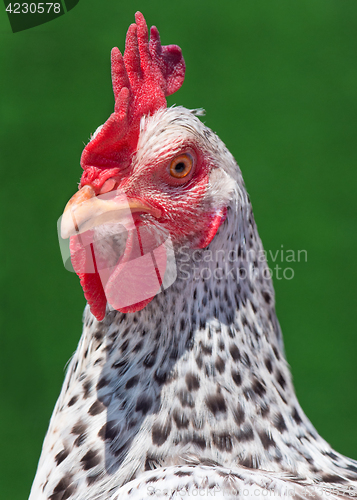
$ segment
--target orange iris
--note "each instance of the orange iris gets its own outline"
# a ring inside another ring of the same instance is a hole
[[[175,178],[180,179],[186,177],[190,172],[192,168],[193,164],[193,159],[190,155],[186,153],[179,156],[172,160],[170,164],[169,171],[171,176]]]

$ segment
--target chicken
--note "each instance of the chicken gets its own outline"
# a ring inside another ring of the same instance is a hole
[[[150,43],[143,15],[136,13],[136,23],[129,27],[124,58],[117,48],[112,50],[112,76],[116,110],[96,132],[82,153],[81,164],[84,170],[78,191],[68,203],[62,218],[62,238],[70,238],[71,259],[87,300],[82,337],[72,359],[49,426],[29,500],[109,500],[131,498],[210,496],[221,499],[243,496],[346,497],[356,494],[357,462],[338,454],[319,436],[298,403],[285,357],[281,332],[275,311],[274,292],[262,245],[239,167],[220,139],[197,118],[200,113],[179,106],[166,109],[166,98],[183,84],[185,65],[178,46],[161,46],[156,28],[151,28]]]

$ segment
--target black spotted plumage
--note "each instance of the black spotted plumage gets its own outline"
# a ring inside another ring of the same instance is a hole
[[[134,312],[119,312],[108,305],[103,321],[98,321],[86,306],[82,338],[69,366],[61,393],[53,413],[29,500],[89,500],[142,499],[155,495],[155,487],[168,487],[172,494],[197,489],[217,493],[216,498],[237,498],[243,490],[263,496],[269,490],[282,499],[291,487],[294,498],[307,499],[306,486],[325,488],[335,485],[357,488],[357,462],[335,452],[317,433],[299,405],[285,357],[281,332],[275,309],[275,295],[248,196],[239,167],[220,139],[199,120],[196,113],[181,107],[173,107],[142,117],[137,149],[129,164],[136,183],[140,185],[140,172],[191,148],[200,152],[210,176],[200,204],[201,210],[226,209],[214,237],[204,248],[198,248],[201,234],[197,235],[194,228],[189,234],[172,235],[177,276],[172,285],[162,290],[143,308]],[[101,253],[113,255],[121,240],[104,225],[94,230]],[[151,213],[144,213],[141,220],[145,224],[160,224]],[[182,190],[170,190],[172,200],[179,200]],[[192,207],[187,202],[184,209],[193,217]],[[344,489],[338,496],[349,496]]]

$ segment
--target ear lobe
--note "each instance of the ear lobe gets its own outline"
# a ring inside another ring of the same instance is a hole
[[[223,224],[226,219],[227,215],[227,209],[228,208],[224,207],[211,214],[208,220],[207,229],[205,234],[203,238],[200,242],[197,248],[201,249],[205,248],[210,244],[217,232],[217,231],[221,224]]]

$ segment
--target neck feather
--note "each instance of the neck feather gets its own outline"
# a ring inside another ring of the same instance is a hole
[[[341,476],[348,469],[353,472],[355,465],[337,453],[319,436],[303,412],[296,398],[288,365],[285,358],[280,328],[276,317],[274,292],[247,193],[243,190],[237,192],[228,210],[227,218],[208,248],[196,252],[185,245],[176,251],[177,279],[173,285],[158,295],[141,311],[129,315],[108,310],[103,322],[97,322],[86,307],[83,335],[68,370],[63,388],[52,417],[39,466],[39,483],[64,453],[69,457],[59,465],[63,473],[78,473],[78,481],[86,480],[78,466],[90,452],[96,458],[96,465],[90,471],[90,482],[95,476],[97,487],[91,484],[91,498],[97,498],[98,492],[118,487],[146,469],[159,466],[206,460],[228,466],[241,465],[273,471],[284,471],[312,481]],[[46,487],[50,490],[55,484],[58,476],[54,475]],[[64,429],[62,421],[69,423]]]

